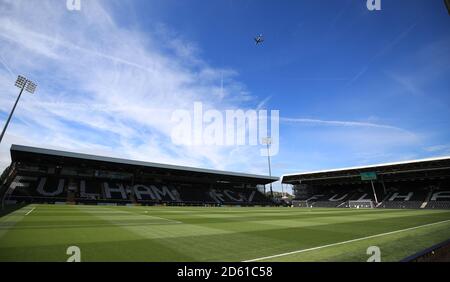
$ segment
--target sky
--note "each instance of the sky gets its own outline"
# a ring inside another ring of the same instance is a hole
[[[257,0],[189,1],[167,0],[81,0],[81,10],[67,10],[66,0],[0,0],[0,122],[4,124],[18,94],[14,84],[17,75],[24,75],[38,84],[37,93],[23,95],[0,148],[0,169],[10,164],[9,147],[18,144],[146,161],[268,175],[267,159],[259,154],[263,146],[244,145],[224,146],[175,144],[171,138],[174,126],[172,115],[177,109],[192,111],[195,102],[201,102],[205,109],[215,109],[223,112],[230,109],[279,111],[279,152],[271,158],[272,174],[276,176],[291,173],[407,160],[450,155],[450,16],[441,0],[381,0],[381,11],[368,11],[365,0]],[[252,38],[261,33],[266,40],[257,46]]]

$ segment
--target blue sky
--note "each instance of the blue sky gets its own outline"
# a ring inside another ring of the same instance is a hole
[[[382,0],[382,11],[367,11],[365,0],[251,1],[185,1],[165,0],[107,1],[81,0],[82,11],[67,11],[65,1],[37,1],[1,0],[0,6],[0,119],[5,120],[17,94],[13,86],[16,74],[25,74],[40,85],[35,96],[26,95],[21,102],[0,151],[2,168],[9,162],[8,147],[13,143],[159,162],[265,174],[267,170],[266,159],[260,156],[259,149],[251,146],[204,146],[190,147],[173,145],[170,141],[170,113],[176,109],[191,109],[195,101],[203,102],[207,107],[219,109],[250,109],[263,108],[280,111],[280,153],[273,158],[274,175],[303,171],[360,165],[446,155],[450,155],[450,81],[450,18],[441,0]],[[255,46],[253,36],[263,33],[266,40],[263,45]]]

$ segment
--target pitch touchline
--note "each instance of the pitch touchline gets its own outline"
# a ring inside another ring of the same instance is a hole
[[[444,220],[446,221],[442,221],[423,225],[404,229],[385,233],[378,234],[360,238],[350,240],[331,244],[305,249],[290,252],[264,257],[248,260],[242,261],[245,262],[252,262],[264,260],[274,258],[300,253],[316,250],[334,246],[360,241],[373,238],[389,235],[398,233],[412,230],[424,227],[450,222],[450,220]]]
[[[24,215],[26,215],[26,216],[30,214],[31,212],[35,210],[35,207],[34,207]]]

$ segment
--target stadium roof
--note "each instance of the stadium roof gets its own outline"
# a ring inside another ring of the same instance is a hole
[[[40,148],[18,145],[13,144],[10,149],[12,162],[35,161],[52,161],[63,164],[91,164],[104,165],[114,167],[159,171],[173,175],[206,176],[213,177],[219,180],[244,180],[260,184],[267,184],[279,180],[279,178],[260,175],[232,172],[181,166],[156,163],[124,159],[100,156],[78,153]]]
[[[345,168],[296,173],[283,175],[282,180],[283,183],[289,183],[303,181],[323,180],[332,179],[360,177],[360,173],[370,172],[374,172],[380,175],[391,175],[432,172],[441,171],[445,171],[447,175],[450,168],[450,156],[440,157],[423,159],[397,162],[378,164],[363,166],[358,166]]]

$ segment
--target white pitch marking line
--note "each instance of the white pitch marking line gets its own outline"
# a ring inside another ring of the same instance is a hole
[[[150,215],[147,213],[145,213],[146,216],[150,216],[151,217],[156,218],[167,221],[172,222],[178,224],[182,224],[183,222],[175,220],[165,218],[157,216],[151,215]]]
[[[29,215],[31,212],[35,210],[35,207],[32,208],[32,209],[25,214],[25,216]]]
[[[364,240],[389,235],[398,233],[412,230],[420,228],[425,227],[431,226],[448,222],[450,222],[450,220],[446,220],[438,222],[423,225],[404,229],[385,233],[378,234],[360,238],[350,240],[331,244],[305,249],[290,252],[264,257],[248,260],[242,261],[245,262],[253,262],[258,261],[285,256],[293,254],[301,253],[325,248],[350,243]]]

